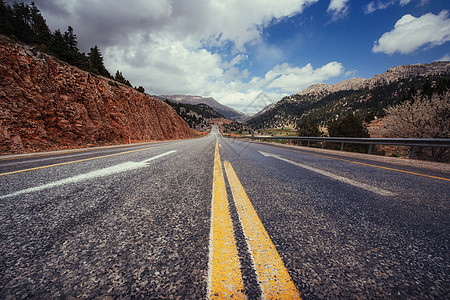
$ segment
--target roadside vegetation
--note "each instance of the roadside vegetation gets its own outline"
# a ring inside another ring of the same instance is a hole
[[[385,128],[385,136],[404,138],[438,138],[442,139],[450,137],[450,92],[448,92],[430,94],[422,93],[415,96],[411,99],[400,104],[386,109]],[[423,159],[429,159],[437,161],[450,161],[450,152],[448,148],[442,148],[434,147],[430,148],[424,147],[420,147],[416,152],[417,157]]]

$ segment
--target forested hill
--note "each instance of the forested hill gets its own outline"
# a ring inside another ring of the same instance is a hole
[[[403,102],[420,92],[429,95],[435,92],[441,93],[450,88],[450,62],[433,62],[435,63],[406,66],[401,66],[393,68],[384,73],[365,80],[360,78],[352,79],[333,85],[320,84],[314,85],[299,93],[285,97],[262,112],[247,121],[247,125],[254,129],[273,128],[287,126],[294,126],[300,120],[308,116],[316,123],[324,125],[349,111],[354,112],[368,122],[376,117],[383,117],[386,108]]]
[[[165,100],[166,103],[170,105],[176,110],[177,114],[183,118],[188,124],[192,129],[201,130],[207,129],[210,125],[210,120],[220,118],[225,118],[225,117],[209,106],[203,103],[197,104],[191,104],[175,102],[172,102],[168,100]]]

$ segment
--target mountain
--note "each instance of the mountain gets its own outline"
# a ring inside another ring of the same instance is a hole
[[[82,147],[98,145],[128,143],[130,141],[142,141],[192,138],[193,134],[186,122],[167,104],[127,86],[97,75],[84,71],[60,61],[49,55],[39,52],[37,48],[11,42],[6,38],[0,35],[0,152],[9,153],[38,151]]]
[[[191,128],[197,130],[202,131],[208,128],[211,124],[211,120],[216,119],[225,118],[215,110],[209,106],[203,103],[198,104],[197,105],[177,102],[171,102],[168,100],[165,101],[170,105],[176,110],[177,114],[181,116],[188,124]]]
[[[199,96],[181,95],[161,95],[157,97],[161,99],[166,99],[172,102],[177,102],[189,104],[202,104],[200,103],[206,104],[216,110],[220,114],[229,119],[233,121],[240,122],[245,122],[249,117],[249,116],[229,107],[223,105],[218,102],[213,98],[204,98]]]
[[[321,83],[312,85],[300,92],[283,98],[279,101],[270,105],[247,121],[247,125],[255,129],[289,126],[295,126],[298,120],[306,116],[312,117],[314,121],[325,125],[350,109],[359,114],[367,120],[384,115],[384,108],[400,103],[413,95],[420,90],[443,90],[450,87],[450,62],[434,62],[430,64],[403,65],[391,68],[384,73],[376,75],[370,79],[358,78],[353,78],[331,85]]]

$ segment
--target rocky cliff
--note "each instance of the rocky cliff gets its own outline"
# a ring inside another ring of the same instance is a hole
[[[115,144],[142,141],[190,138],[193,134],[188,126],[168,104],[126,86],[81,70],[61,62],[50,56],[43,54],[28,46],[10,43],[4,38],[0,38],[0,152],[24,152],[108,144]]]

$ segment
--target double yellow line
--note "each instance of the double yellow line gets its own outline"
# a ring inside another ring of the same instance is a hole
[[[209,264],[208,275],[208,299],[245,299],[244,286],[233,227],[228,205],[228,199],[219,151],[219,145],[217,140],[215,150],[214,175],[211,223]],[[267,299],[301,299],[300,295],[293,282],[283,262],[250,201],[230,162],[224,162],[225,169],[239,216],[240,224],[243,230],[263,297]]]

